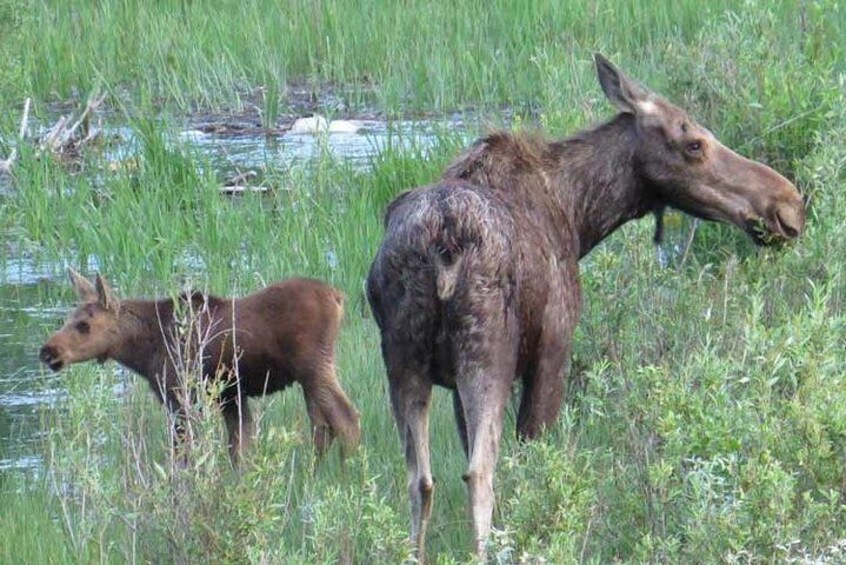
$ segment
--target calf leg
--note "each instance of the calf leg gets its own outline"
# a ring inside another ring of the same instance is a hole
[[[333,442],[335,435],[326,416],[318,403],[315,393],[304,387],[304,394],[307,411],[312,427],[312,439],[317,458],[320,459]]]
[[[235,397],[222,403],[221,407],[228,434],[229,447],[230,457],[233,465],[237,465],[243,454],[248,448],[254,433],[252,418],[248,405],[246,396],[235,396]]]
[[[311,379],[304,379],[303,390],[309,412],[315,432],[315,441],[322,443],[321,450],[327,449],[335,436],[339,437],[343,445],[343,456],[349,455],[357,447],[360,440],[360,420],[358,412],[349,400],[338,382],[333,364],[328,364],[315,373]]]
[[[192,428],[187,416],[186,410],[175,391],[165,391],[163,400],[168,412],[168,418],[172,426],[172,446],[174,459],[178,467],[186,467],[188,463],[188,450],[192,444],[193,440]]]

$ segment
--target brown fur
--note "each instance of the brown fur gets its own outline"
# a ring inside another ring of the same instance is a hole
[[[71,279],[82,300],[63,327],[50,338],[41,350],[41,360],[55,370],[76,362],[113,359],[144,377],[154,392],[176,416],[182,434],[183,407],[186,397],[182,380],[195,359],[202,358],[202,378],[222,378],[227,380],[220,402],[229,435],[231,457],[236,460],[248,444],[253,427],[246,397],[258,396],[281,390],[296,381],[302,386],[317,452],[321,455],[338,435],[347,453],[355,449],[360,439],[359,415],[341,388],[335,373],[334,349],[343,314],[343,293],[328,285],[311,279],[291,279],[279,282],[242,298],[221,298],[197,292],[181,295],[178,300],[117,300],[104,280],[98,276],[94,285],[71,270]]]
[[[469,491],[477,553],[483,555],[493,507],[493,472],[497,460],[505,406],[515,379],[523,384],[516,429],[520,438],[534,438],[555,421],[561,405],[573,334],[581,305],[578,260],[624,222],[671,205],[705,218],[732,222],[764,242],[756,227],[763,226],[773,238],[792,239],[804,229],[804,206],[795,186],[769,168],[733,153],[679,109],[627,78],[599,55],[596,67],[604,92],[622,112],[609,122],[561,141],[501,132],[480,139],[448,168],[440,182],[406,192],[388,206],[384,239],[371,267],[367,283],[369,303],[380,328],[392,408],[406,454],[412,512],[412,538],[423,561],[426,528],[430,516],[433,492],[428,441],[428,412],[433,384],[453,388],[456,421],[469,464],[464,477]]]

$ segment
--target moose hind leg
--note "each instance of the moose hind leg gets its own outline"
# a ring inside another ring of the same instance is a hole
[[[350,455],[359,444],[361,435],[359,414],[341,387],[336,375],[333,363],[327,363],[314,373],[314,377],[303,383],[303,390],[310,416],[314,413],[313,421],[315,425],[316,441],[322,443],[321,450],[327,449],[336,436],[342,443],[342,458]],[[317,425],[318,420],[321,424]]]
[[[322,458],[323,454],[328,450],[334,440],[335,435],[325,414],[321,407],[315,394],[307,388],[303,388],[307,412],[311,423],[312,431],[312,439],[315,450],[315,454],[318,459]]]
[[[469,462],[467,471],[463,477],[467,486],[474,531],[475,553],[484,561],[486,540],[490,532],[494,505],[493,477],[498,457],[505,409],[516,370],[516,347],[506,340],[491,342],[485,354],[477,356],[478,360],[461,362],[458,367],[458,390],[464,410],[469,448]]]
[[[426,378],[427,372],[421,369],[416,370],[410,367],[406,359],[397,359],[393,362],[387,358],[391,404],[396,424],[405,453],[408,481],[408,488],[411,504],[411,540],[416,550],[419,564],[425,561],[425,537],[432,510],[434,483],[431,473],[430,460],[428,419],[433,384]]]
[[[466,457],[469,457],[469,447],[467,431],[467,425],[464,412],[464,409],[458,389],[452,391],[453,401],[453,408],[458,434]]]

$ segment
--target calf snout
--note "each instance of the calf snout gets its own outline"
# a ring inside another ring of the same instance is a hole
[[[59,349],[53,345],[47,344],[41,348],[39,355],[40,360],[49,367],[52,371],[58,371],[63,367],[64,363],[63,358]]]

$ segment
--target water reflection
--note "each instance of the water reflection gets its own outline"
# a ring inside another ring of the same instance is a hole
[[[0,472],[19,471],[31,471],[41,465],[43,429],[41,418],[45,409],[55,406],[65,394],[58,375],[50,374],[41,369],[37,356],[39,342],[64,314],[59,309],[45,306],[51,302],[43,273],[34,268],[30,269],[12,268],[9,274],[17,283],[13,285],[0,285],[0,340],[3,344],[3,354],[0,358]]]
[[[436,143],[444,131],[464,133],[466,129],[462,119],[455,117],[445,121],[404,121],[388,122],[372,120],[356,120],[356,131],[297,133],[284,132],[256,133],[256,128],[231,124],[228,128],[217,124],[196,123],[188,125],[167,138],[170,143],[200,154],[223,180],[249,170],[262,170],[269,166],[283,170],[299,164],[311,162],[324,154],[362,170],[369,166],[373,156],[390,147],[397,149],[415,148],[422,151]],[[132,166],[140,148],[140,141],[132,128],[125,125],[106,126],[103,131],[104,138],[110,140],[104,157],[113,167]]]

